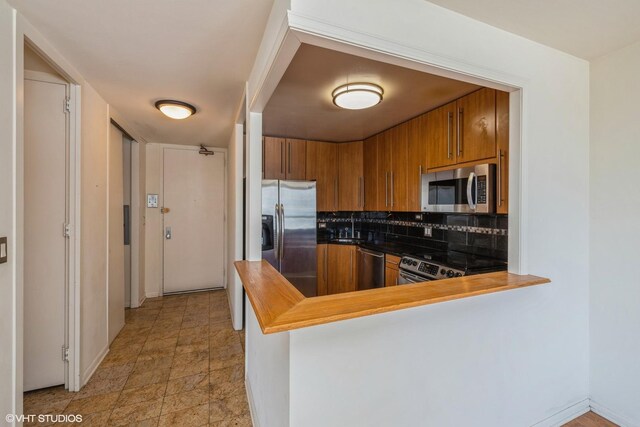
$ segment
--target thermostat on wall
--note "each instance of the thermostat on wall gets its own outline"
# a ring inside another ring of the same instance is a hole
[[[147,197],[147,207],[150,208],[157,208],[158,206],[158,195],[156,194],[148,194]]]

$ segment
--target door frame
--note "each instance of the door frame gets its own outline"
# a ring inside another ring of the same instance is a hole
[[[219,147],[205,146],[205,148],[216,153],[220,153],[224,155],[224,170],[223,172],[224,180],[222,184],[223,192],[223,249],[222,253],[223,259],[223,282],[222,290],[227,288],[227,243],[228,239],[227,224],[227,213],[228,195],[227,184],[228,178],[227,174],[228,166],[228,149]],[[163,207],[165,198],[164,193],[164,155],[166,149],[174,149],[190,151],[199,151],[201,146],[196,146],[173,144],[158,144],[162,149],[161,163],[159,166],[160,175],[162,178],[160,184],[161,204]],[[162,233],[163,237],[162,242],[162,260],[161,258],[162,274],[160,296],[165,295],[164,272],[164,231],[165,227],[164,222],[164,214],[162,217]]]
[[[81,86],[84,82],[79,74],[49,43],[34,27],[18,13],[16,19],[15,56],[16,116],[15,141],[16,198],[15,215],[16,227],[15,236],[15,306],[13,354],[14,366],[14,396],[16,413],[23,413],[23,386],[24,290],[24,146],[24,45],[26,44],[67,81],[69,89],[68,138],[68,150],[67,157],[68,171],[67,204],[70,233],[68,244],[66,295],[66,331],[68,354],[68,359],[65,371],[65,387],[70,391],[79,391],[81,386],[80,373],[80,241],[81,234],[80,223],[81,169]]]

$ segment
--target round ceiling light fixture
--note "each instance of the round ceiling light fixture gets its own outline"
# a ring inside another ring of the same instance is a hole
[[[173,119],[180,120],[185,119],[191,116],[196,113],[195,107],[187,103],[181,101],[173,100],[168,100],[160,100],[155,103],[155,107],[168,117]]]
[[[369,83],[350,83],[338,87],[332,92],[333,102],[335,105],[341,108],[355,110],[369,108],[374,106],[381,102],[383,98],[383,88],[375,84]]]

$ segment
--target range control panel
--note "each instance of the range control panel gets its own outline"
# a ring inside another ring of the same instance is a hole
[[[399,267],[402,270],[433,280],[450,278],[455,277],[460,277],[464,275],[464,271],[451,268],[433,262],[410,256],[404,256],[401,260]]]

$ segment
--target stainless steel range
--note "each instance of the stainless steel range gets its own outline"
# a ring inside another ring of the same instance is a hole
[[[507,270],[507,262],[496,259],[483,257],[452,251],[448,252],[427,252],[422,254],[406,255],[402,257],[399,267],[399,277],[398,284],[408,284],[450,278],[496,271]]]

